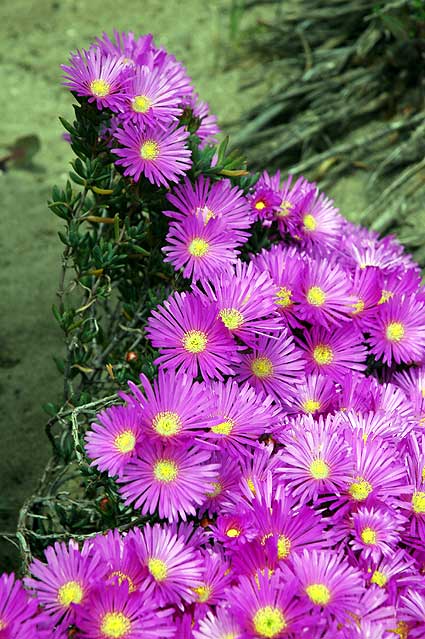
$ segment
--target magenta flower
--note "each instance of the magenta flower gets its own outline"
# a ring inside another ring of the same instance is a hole
[[[145,375],[139,375],[144,393],[130,381],[129,386],[134,395],[120,393],[121,397],[139,409],[139,419],[144,437],[149,440],[175,441],[191,437],[204,432],[206,428],[213,425],[219,420],[210,416],[214,402],[206,396],[204,385],[194,382],[192,378],[183,373],[172,371],[167,371],[161,368],[158,372],[158,378],[151,384]]]
[[[176,120],[182,112],[182,108],[180,104],[180,93],[177,87],[164,75],[157,69],[150,71],[147,66],[137,68],[135,74],[126,90],[126,100],[122,117],[123,121],[127,122],[131,121],[142,127],[147,126],[165,126]]]
[[[115,164],[125,166],[124,175],[133,177],[137,182],[142,174],[153,184],[167,187],[170,182],[178,182],[179,176],[184,175],[191,165],[190,150],[184,145],[189,135],[184,129],[171,126],[166,128],[156,128],[148,125],[144,130],[130,123],[124,125],[123,130],[117,129],[114,136],[122,146],[111,151],[120,157]]]
[[[218,464],[208,463],[211,455],[209,451],[197,447],[189,448],[184,442],[180,446],[169,444],[165,446],[161,443],[146,444],[139,452],[138,456],[126,466],[123,476],[118,480],[121,485],[120,492],[126,504],[134,504],[134,508],[141,509],[142,514],[158,514],[160,518],[165,518],[171,521],[176,521],[179,517],[185,521],[187,515],[196,515],[196,507],[203,503],[206,491],[213,491],[219,468]]]
[[[361,268],[357,267],[352,277],[352,289],[351,293],[353,298],[351,314],[353,320],[361,330],[367,332],[368,326],[369,318],[376,314],[378,305],[382,294],[382,275],[379,269],[373,267]]]
[[[175,629],[169,619],[172,610],[159,610],[151,595],[151,591],[129,593],[127,584],[97,587],[92,593],[86,606],[81,607],[78,611],[76,623],[83,636],[87,639],[162,639],[174,637]]]
[[[126,87],[130,80],[130,75],[122,57],[116,57],[104,54],[98,47],[93,47],[88,51],[78,52],[71,57],[69,65],[62,65],[65,80],[64,84],[80,96],[87,96],[89,102],[95,102],[98,109],[108,108],[116,112],[122,110],[125,99],[124,93]]]
[[[312,246],[316,246],[325,252],[331,250],[337,250],[340,243],[341,233],[341,218],[338,213],[338,209],[333,206],[333,201],[327,197],[317,189],[311,189],[308,193],[300,202],[296,212],[299,221],[297,227],[297,234],[300,236],[302,244],[307,247]]]
[[[199,617],[203,617],[210,607],[226,602],[226,592],[229,587],[231,582],[230,567],[228,562],[226,562],[220,554],[205,552],[203,554],[203,573],[198,585],[194,589],[196,596],[196,612]]]
[[[289,403],[285,404],[285,410],[289,413],[301,413],[315,415],[323,413],[331,412],[337,403],[338,395],[336,392],[335,383],[326,376],[322,375],[311,374],[302,379],[297,382],[295,395],[289,399]]]
[[[425,324],[423,320],[425,309],[425,304],[417,299],[415,295],[394,297],[381,306],[379,314],[370,319],[368,326],[372,353],[389,365],[393,363],[410,363],[423,360],[425,356]]]
[[[304,364],[300,351],[296,348],[292,336],[283,327],[279,338],[259,337],[253,346],[253,352],[239,356],[240,362],[236,369],[238,379],[242,382],[247,381],[259,392],[263,392],[272,396],[279,402],[283,400],[286,404],[289,398],[294,396],[297,382],[302,376]]]
[[[291,569],[298,580],[300,590],[303,594],[305,603],[314,609],[319,610],[328,618],[332,615],[339,621],[343,622],[348,614],[355,614],[360,612],[359,600],[363,591],[363,584],[360,572],[349,565],[343,557],[334,552],[326,551],[308,550],[304,549],[301,554],[295,554],[292,559]]]
[[[354,551],[360,550],[365,558],[370,557],[374,561],[378,561],[381,556],[387,557],[392,556],[400,541],[400,533],[404,530],[404,525],[407,520],[396,512],[386,509],[373,507],[369,508],[365,507],[360,507],[357,512],[352,514],[352,522],[354,526],[352,533],[353,539],[350,544]]]
[[[146,524],[142,530],[135,528],[131,533],[140,563],[145,567],[147,574],[145,581],[145,588],[153,587],[152,595],[156,603],[160,607],[177,604],[181,607],[181,601],[194,602],[196,598],[195,589],[202,580],[203,568],[203,560],[201,554],[197,551],[181,537],[174,534],[170,528],[162,528],[158,523],[152,526]]]
[[[422,638],[425,625],[425,591],[417,591],[409,589],[406,594],[401,595],[401,616],[409,622],[409,637],[420,639]]]
[[[353,302],[350,292],[349,282],[343,270],[337,265],[325,259],[311,260],[306,265],[299,288],[294,295],[294,301],[298,303],[298,317],[313,324],[318,324],[328,329],[333,325],[340,325],[342,321],[346,321],[351,310]]]
[[[177,221],[182,221],[191,216],[196,215],[202,218],[206,224],[212,218],[221,220],[229,231],[233,231],[239,242],[243,243],[248,237],[247,229],[251,226],[252,222],[248,203],[241,189],[233,186],[230,181],[226,179],[213,183],[202,175],[195,180],[194,184],[187,178],[167,195],[167,198],[175,208],[175,210],[168,210],[163,213]]]
[[[312,500],[316,501],[319,494],[326,494],[330,499],[339,494],[348,481],[352,472],[353,462],[349,453],[349,448],[330,415],[324,421],[321,416],[316,423],[312,417],[300,419],[285,438],[285,446],[280,455],[278,472],[295,498],[299,497],[301,502]]]
[[[303,351],[303,356],[306,362],[306,372],[323,374],[336,381],[340,381],[348,370],[364,372],[366,368],[367,349],[362,342],[363,338],[362,334],[355,329],[347,332],[346,328],[328,330],[322,326],[313,326],[310,331],[304,331],[305,343],[299,339],[298,345]]]
[[[236,346],[233,340],[217,321],[217,309],[215,305],[206,305],[193,294],[181,293],[174,293],[163,304],[153,311],[146,328],[146,332],[153,346],[159,349],[161,355],[155,360],[155,364],[161,364],[166,368],[172,370],[180,369],[195,378],[200,372],[204,379],[222,379],[222,375],[232,375],[234,372],[231,364],[235,359]]]
[[[125,466],[135,454],[136,447],[141,438],[141,412],[138,408],[127,406],[111,406],[97,415],[100,424],[92,423],[91,428],[87,433],[85,449],[88,457],[93,460],[90,465],[97,467],[101,472],[106,471],[110,476],[121,475]]]
[[[2,574],[0,577],[0,639],[32,639],[37,636],[35,629],[35,623],[38,619],[34,619],[36,613],[37,607],[36,601],[25,591],[20,581],[16,580],[13,574]]]
[[[129,537],[124,537],[116,530],[110,530],[106,534],[96,536],[92,543],[91,551],[99,555],[101,564],[105,567],[105,573],[103,579],[108,583],[127,584],[129,594],[139,589],[144,579],[145,575],[144,571],[138,560],[132,541]]]
[[[242,631],[240,625],[233,615],[227,609],[218,607],[213,614],[213,611],[208,611],[205,617],[199,621],[199,629],[193,629],[193,635],[194,639],[210,639],[213,637],[216,639],[242,639]]]
[[[209,432],[204,435],[209,440],[219,445],[221,449],[234,454],[246,454],[245,445],[250,445],[263,434],[270,431],[275,412],[271,405],[271,398],[265,398],[259,397],[253,388],[249,384],[239,385],[233,380],[228,380],[225,384],[219,383],[214,383],[210,385],[212,415],[221,419],[211,426]]]
[[[281,202],[278,208],[274,213],[274,219],[277,220],[279,230],[283,238],[288,232],[294,235],[298,232],[299,223],[298,216],[298,212],[304,201],[308,197],[310,192],[316,188],[314,184],[310,183],[303,177],[298,178],[292,185],[292,175],[290,175],[282,184],[280,192]],[[279,181],[280,177],[279,172],[277,175]]]
[[[86,605],[91,590],[97,580],[103,577],[107,567],[101,565],[99,556],[80,551],[76,542],[71,541],[68,546],[64,543],[56,543],[45,550],[47,565],[35,558],[29,568],[34,577],[25,579],[25,585],[35,592],[37,600],[44,608],[46,612],[50,615],[52,627],[61,622],[68,625],[74,622],[78,607]]]
[[[204,101],[200,100],[196,93],[193,93],[186,102],[188,107],[192,109],[192,115],[200,121],[199,126],[195,133],[200,141],[200,149],[204,149],[209,144],[216,144],[218,140],[218,135],[221,131],[217,122],[217,116],[209,112],[209,105]]]
[[[183,269],[183,277],[191,278],[194,282],[199,281],[203,282],[223,272],[230,273],[232,264],[236,263],[238,252],[237,247],[239,243],[234,233],[229,231],[221,219],[210,218],[207,223],[201,215],[195,214],[180,221],[169,224],[169,231],[165,239],[166,243],[162,250],[166,255],[163,261],[172,263],[175,270]]]
[[[243,638],[255,639],[259,638],[278,639],[293,635],[301,616],[305,611],[304,607],[300,604],[294,596],[293,584],[283,583],[279,571],[270,577],[259,572],[255,578],[241,577],[238,585],[228,592],[228,602],[231,613],[244,630]]]
[[[133,32],[119,32],[114,30],[112,39],[104,32],[101,38],[97,37],[95,41],[97,45],[105,55],[109,55],[113,57],[123,57],[126,64],[133,66],[137,64],[143,64],[147,56],[154,51],[153,34],[146,34],[141,36],[136,39]]]
[[[280,317],[276,311],[273,282],[266,272],[259,273],[253,263],[245,264],[238,260],[235,264],[231,274],[224,274],[210,277],[210,282],[203,285],[205,292],[204,298],[217,304],[219,318],[226,328],[234,335],[250,345],[255,336],[281,332],[282,328]]]
[[[228,455],[224,449],[224,454],[217,453],[211,457],[211,461],[219,463],[220,465],[216,481],[213,482],[213,490],[205,493],[205,498],[204,502],[200,508],[200,515],[206,512],[211,516],[219,512],[223,504],[227,504],[232,496],[239,493],[239,483],[241,479],[241,471],[233,456]]]

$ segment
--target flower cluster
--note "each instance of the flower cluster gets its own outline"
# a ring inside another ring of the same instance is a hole
[[[145,331],[158,353],[158,378],[152,383],[142,376],[140,388],[130,382],[130,391],[120,395],[125,405],[111,407],[99,414],[86,436],[86,451],[93,465],[115,478],[124,501],[149,520],[158,516],[162,522],[131,532],[118,543],[136,547],[137,562],[131,563],[153,599],[159,635],[187,639],[320,638],[353,639],[360,638],[421,637],[425,630],[425,542],[425,438],[421,431],[425,413],[425,297],[418,268],[392,237],[383,239],[342,219],[329,200],[304,178],[292,184],[264,174],[248,197],[225,180],[215,185],[201,177],[193,185],[187,180],[170,194],[170,230],[164,250],[174,267],[192,280],[190,291],[173,294],[153,312]],[[269,228],[272,244],[243,263],[236,254],[256,218]],[[121,581],[135,582],[120,566]],[[182,554],[173,554],[179,542]]]
[[[118,158],[116,164],[124,167],[124,174],[138,181],[142,175],[153,184],[168,186],[170,182],[176,182],[191,166],[190,151],[187,147],[189,132],[182,122],[183,113],[188,112],[197,123],[196,134],[202,147],[215,140],[218,129],[215,116],[209,114],[208,105],[199,99],[183,66],[163,48],[155,46],[151,34],[135,38],[133,33],[115,33],[112,41],[105,33],[87,50],[73,54],[68,65],[62,65],[65,75],[65,85],[77,95],[95,104],[98,109],[111,116],[105,129],[105,135]]]

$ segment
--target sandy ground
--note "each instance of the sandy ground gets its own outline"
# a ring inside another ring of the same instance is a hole
[[[52,359],[52,354],[62,351],[62,338],[49,309],[55,300],[61,252],[61,245],[56,234],[62,223],[48,211],[46,204],[52,184],[64,182],[71,153],[61,138],[62,130],[57,115],[73,118],[69,94],[61,86],[60,64],[66,61],[70,50],[88,46],[91,40],[103,31],[132,30],[138,34],[152,32],[157,42],[165,46],[185,63],[201,96],[208,101],[222,122],[234,121],[253,98],[253,94],[239,92],[240,75],[252,64],[246,59],[233,66],[226,47],[229,37],[229,0],[193,0],[189,1],[129,0],[125,2],[106,0],[15,0],[13,4],[2,2],[0,8],[0,145],[10,144],[17,136],[35,133],[41,138],[42,148],[36,159],[36,170],[31,172],[14,170],[0,176],[1,243],[0,258],[0,402],[1,406],[0,483],[0,532],[13,530],[19,506],[33,488],[49,454],[49,447],[43,431],[46,416],[40,407],[44,402],[60,400],[61,380]],[[349,182],[341,182],[335,193],[343,213],[350,214],[364,205],[362,184]],[[0,571],[13,565],[13,551],[8,543],[0,544]]]

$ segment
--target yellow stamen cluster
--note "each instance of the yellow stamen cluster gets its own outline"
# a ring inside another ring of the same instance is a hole
[[[209,251],[209,243],[204,239],[200,237],[196,237],[189,243],[188,247],[188,251],[193,257],[200,258],[205,256]]]
[[[260,200],[256,202],[255,207],[258,210],[264,210],[262,209],[266,208],[266,203],[262,200]]]
[[[389,341],[394,342],[398,342],[402,340],[405,334],[405,328],[401,322],[392,322],[387,325],[386,330],[386,337]]]
[[[131,430],[125,430],[119,434],[115,437],[114,444],[118,451],[125,454],[134,450],[136,442],[136,438],[134,432]]]
[[[260,637],[273,638],[279,636],[282,631],[286,628],[287,623],[283,614],[280,608],[271,606],[266,606],[257,610],[253,618],[253,623],[255,631]]]
[[[129,618],[121,612],[108,612],[103,617],[100,630],[104,637],[114,639],[118,639],[128,634],[131,629],[131,622]]]
[[[176,412],[168,411],[164,411],[156,414],[152,421],[152,426],[155,431],[160,435],[165,437],[169,437],[175,435],[180,431],[182,426],[180,417]]]
[[[313,286],[308,290],[307,295],[307,302],[312,305],[318,307],[323,306],[326,300],[326,294],[321,288],[317,286]]]
[[[312,602],[317,605],[323,606],[328,604],[330,600],[331,596],[329,588],[325,584],[318,583],[312,584],[306,587],[306,592]]]
[[[373,489],[372,485],[362,477],[358,477],[349,487],[349,494],[357,501],[362,501],[366,499],[372,491]]]
[[[309,214],[306,214],[303,219],[304,229],[304,230],[312,232],[312,231],[316,230],[317,226],[317,222],[313,215]]]
[[[412,499],[412,507],[415,513],[420,514],[421,514],[425,513],[425,492],[421,491],[418,491],[413,494]]]
[[[330,470],[329,465],[322,459],[318,458],[313,460],[310,466],[310,473],[313,478],[317,480],[325,479],[329,476]]]
[[[277,291],[276,295],[278,299],[276,300],[276,304],[285,308],[292,305],[292,291],[286,287],[282,287]]]
[[[201,353],[201,352],[205,351],[208,341],[207,335],[204,331],[196,330],[190,330],[184,334],[182,341],[183,346],[185,350],[193,354]]]
[[[207,498],[213,498],[219,495],[222,491],[222,484],[219,482],[212,482],[212,488],[213,488],[212,492],[207,492],[206,495]]]
[[[333,360],[334,356],[331,347],[325,344],[318,344],[313,351],[313,357],[316,363],[320,365],[329,365]]]
[[[94,79],[90,84],[90,90],[92,94],[96,97],[103,97],[107,96],[110,92],[111,86],[108,82],[103,79]]]
[[[232,527],[226,531],[226,535],[230,538],[236,538],[240,536],[242,530],[235,528]]]
[[[136,591],[136,587],[134,583],[130,577],[126,574],[121,571],[117,570],[119,571],[114,571],[109,575],[109,579],[113,580],[111,579],[117,578],[117,580],[120,586],[123,582],[127,582],[128,586],[128,590],[130,593]]]
[[[240,328],[244,321],[244,317],[242,313],[238,309],[234,308],[227,308],[220,310],[219,315],[225,326],[230,330],[234,330]]]
[[[208,601],[212,593],[212,589],[209,585],[203,584],[193,589],[194,591],[198,596],[198,602],[204,603]]]
[[[319,401],[312,399],[307,399],[309,400],[305,400],[302,404],[302,407],[305,413],[307,413],[312,414],[321,409],[321,405]]]
[[[386,302],[394,296],[394,293],[391,291],[383,289],[381,293],[381,297],[378,303],[378,304],[382,304]]]
[[[172,460],[162,459],[157,461],[156,461],[153,467],[153,473],[156,480],[163,483],[169,483],[173,481],[177,478],[178,474],[178,469],[177,464]]]
[[[291,549],[291,542],[289,538],[284,535],[279,535],[278,540],[277,548],[278,552],[278,559],[284,559],[288,557],[290,553]]]
[[[252,360],[251,365],[251,370],[254,375],[260,379],[264,379],[272,376],[273,372],[273,365],[270,359],[266,357],[259,357]]]
[[[377,541],[377,535],[376,531],[369,527],[367,527],[362,530],[361,535],[362,542],[368,545],[375,545]]]
[[[150,558],[148,561],[148,569],[150,573],[154,578],[157,582],[161,582],[165,580],[168,573],[168,569],[166,564],[163,560],[156,558]]]
[[[365,302],[362,300],[360,299],[356,302],[352,304],[353,308],[352,315],[356,315],[360,313],[364,310],[365,306]]]
[[[225,421],[222,422],[211,427],[211,431],[215,433],[215,434],[219,434],[227,436],[231,433],[235,425],[235,421],[230,418],[225,418]]]
[[[141,113],[146,113],[150,108],[153,102],[145,95],[137,95],[132,100],[132,108],[134,112]]]
[[[75,581],[69,581],[64,584],[59,588],[58,593],[58,600],[61,605],[67,607],[73,603],[78,604],[82,601],[84,593],[82,586],[79,582]]]
[[[375,584],[382,588],[387,584],[388,580],[387,576],[383,573],[377,570],[375,570],[371,578],[371,583]]]
[[[145,160],[151,161],[156,160],[160,153],[160,149],[158,143],[154,140],[147,140],[141,145],[140,152],[140,157]]]
[[[284,200],[281,204],[278,211],[276,213],[276,217],[280,218],[281,217],[287,217],[290,213],[294,206],[290,201]]]

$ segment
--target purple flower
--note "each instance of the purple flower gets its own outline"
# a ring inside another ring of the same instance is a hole
[[[157,511],[160,518],[165,518],[171,521],[176,521],[179,517],[185,521],[187,515],[196,515],[196,506],[203,503],[206,491],[213,491],[213,484],[217,479],[219,465],[208,463],[211,455],[209,451],[196,447],[188,448],[187,444],[165,446],[161,443],[151,444],[147,444],[140,450],[138,456],[126,466],[123,476],[118,480],[121,485],[120,492],[127,504],[134,504],[134,508],[140,508],[142,513],[154,515]]]
[[[170,182],[178,182],[179,176],[184,175],[191,165],[190,150],[184,145],[190,133],[183,129],[172,126],[165,128],[147,126],[143,129],[130,123],[124,125],[123,130],[117,129],[114,136],[122,146],[111,151],[120,157],[115,164],[125,166],[124,175],[131,175],[137,182],[142,174],[153,184],[167,187]]]
[[[306,372],[323,374],[336,381],[340,381],[348,370],[364,372],[366,368],[367,349],[362,342],[364,337],[355,329],[349,332],[344,328],[328,330],[322,326],[313,326],[311,330],[304,333],[305,343],[299,339],[298,345],[303,351],[303,356],[306,362]]]
[[[370,556],[375,562],[382,556],[392,556],[400,540],[400,532],[404,529],[404,524],[407,520],[389,509],[360,507],[356,513],[353,513],[352,522],[354,526],[353,533],[353,539],[350,544],[354,550],[361,550],[365,558]]]
[[[35,629],[35,623],[38,619],[34,619],[36,613],[37,607],[36,601],[25,591],[20,581],[15,579],[13,574],[9,575],[3,574],[0,577],[0,639],[32,639],[37,636]]]
[[[90,102],[95,102],[99,109],[108,108],[116,112],[122,110],[125,99],[124,93],[127,85],[130,80],[129,70],[126,66],[122,57],[116,57],[103,53],[98,47],[93,47],[88,51],[78,52],[71,57],[70,65],[61,65],[65,73],[65,85],[80,96],[87,96]]]
[[[111,406],[97,415],[100,424],[92,423],[91,428],[86,435],[86,443],[85,447],[87,455],[92,460],[91,465],[96,467],[101,471],[107,471],[110,476],[121,475],[125,466],[135,454],[136,447],[141,438],[141,410],[134,407],[124,406]]]
[[[213,637],[216,639],[242,639],[242,631],[238,622],[232,614],[227,609],[218,607],[215,612],[209,611],[204,618],[199,621],[199,629],[194,628],[193,633],[194,639],[210,639]]]

